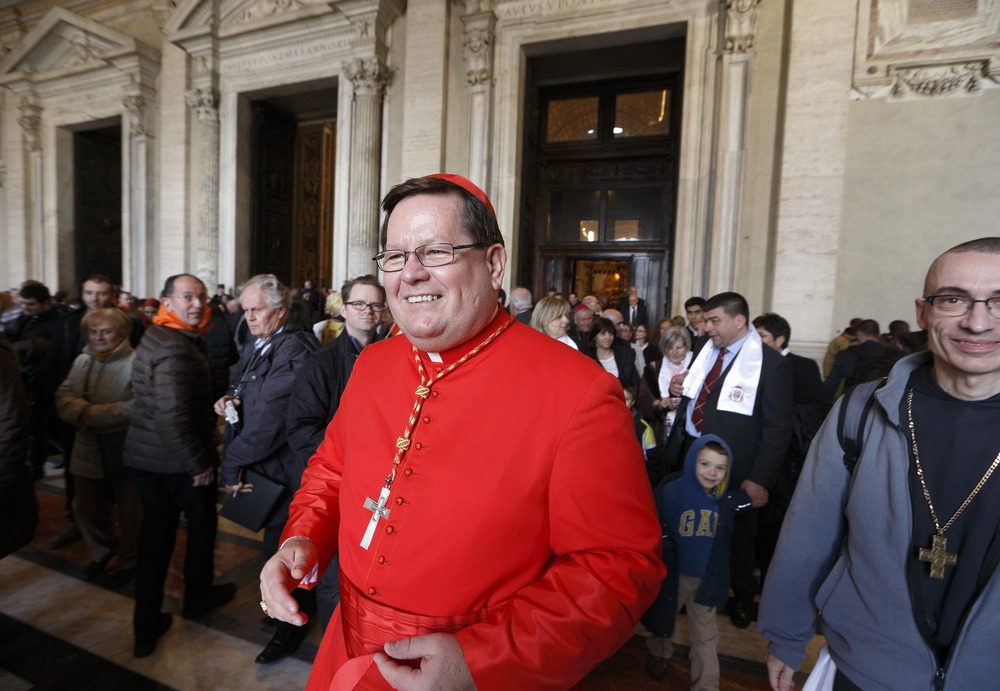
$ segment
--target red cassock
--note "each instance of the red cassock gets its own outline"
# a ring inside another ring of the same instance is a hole
[[[389,496],[387,518],[379,520],[369,549],[359,546],[373,512],[364,507],[366,497],[377,501],[414,404],[420,379],[410,342],[402,335],[367,347],[359,357],[337,413],[303,477],[303,483],[292,504],[283,537],[306,536],[317,545],[322,566],[340,549],[342,600],[322,642],[307,689],[389,688],[370,658],[386,641],[437,631],[455,633],[478,689],[569,689],[631,637],[635,622],[654,599],[665,570],[659,555],[661,533],[631,416],[623,403],[620,383],[594,362],[565,345],[516,322],[488,346],[430,387]],[[432,361],[426,353],[419,353],[430,379],[478,345],[509,317],[500,312],[478,337]]]

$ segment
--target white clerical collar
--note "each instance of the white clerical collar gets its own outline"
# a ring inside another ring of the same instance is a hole
[[[427,351],[426,353],[429,360],[433,362],[440,363],[444,362],[439,352],[433,352]]]

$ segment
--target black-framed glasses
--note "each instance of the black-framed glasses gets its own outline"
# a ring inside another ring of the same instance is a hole
[[[410,255],[414,255],[423,267],[434,267],[447,265],[453,262],[455,258],[455,251],[468,248],[479,248],[487,246],[482,243],[474,243],[459,245],[441,242],[424,245],[409,251],[394,249],[387,249],[380,252],[372,258],[383,272],[394,272],[401,271]]]
[[[386,306],[384,303],[378,302],[368,303],[361,301],[351,301],[344,304],[350,307],[355,311],[360,313],[369,308],[374,312],[380,312],[384,310]]]
[[[970,296],[964,295],[957,295],[944,294],[927,296],[923,298],[932,308],[937,315],[950,317],[966,315],[975,303],[984,303],[991,316],[996,319],[1000,319],[1000,296],[983,299],[974,299]]]

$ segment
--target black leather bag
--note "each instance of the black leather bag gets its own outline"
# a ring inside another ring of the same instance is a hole
[[[219,511],[219,515],[252,531],[256,532],[266,525],[269,519],[278,507],[286,493],[286,487],[250,469],[244,471],[243,482],[253,484],[253,491],[227,495]]]

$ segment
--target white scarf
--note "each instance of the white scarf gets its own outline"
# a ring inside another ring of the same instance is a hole
[[[672,377],[685,371],[692,361],[692,352],[689,350],[680,364],[676,365],[670,362],[666,356],[663,357],[658,379],[658,383],[661,399],[670,396],[670,384]]]
[[[758,391],[763,356],[763,343],[752,324],[743,346],[739,351],[725,378],[717,406],[717,410],[751,416]],[[684,383],[683,395],[692,400],[696,400],[706,377],[718,357],[719,349],[713,345],[711,348],[703,348],[694,362]]]

